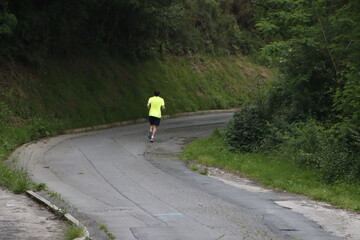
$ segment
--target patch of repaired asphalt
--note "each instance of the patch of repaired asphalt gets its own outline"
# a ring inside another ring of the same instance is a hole
[[[19,239],[26,240],[45,239],[60,240],[64,239],[64,232],[66,227],[66,223],[58,218],[44,207],[35,202],[24,195],[16,195],[11,193],[7,190],[0,188],[0,240],[17,240]]]
[[[348,211],[333,208],[332,206],[325,203],[308,200],[303,200],[301,201],[275,201],[279,205],[288,208],[305,216],[313,220],[323,227],[323,229],[334,234],[336,236],[351,240],[360,240],[360,214],[353,213]]]
[[[285,201],[275,201],[276,204],[301,214],[317,223],[325,230],[332,233],[336,236],[349,240],[360,240],[360,214],[355,213],[345,210],[337,209],[326,203],[309,200],[287,200]],[[229,185],[245,190],[253,192],[271,192],[272,190],[257,186],[254,182],[250,180],[214,167],[210,167],[206,166],[208,176],[219,180]]]

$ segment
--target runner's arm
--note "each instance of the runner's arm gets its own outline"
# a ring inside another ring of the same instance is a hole
[[[161,108],[164,113],[166,109],[165,106],[165,102],[162,98],[162,103]]]

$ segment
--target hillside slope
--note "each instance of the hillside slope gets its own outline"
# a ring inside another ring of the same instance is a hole
[[[199,57],[187,58],[181,57],[162,60],[151,60],[144,62],[130,62],[102,56],[101,57],[71,60],[66,62],[57,60],[48,61],[41,69],[34,70],[16,66],[1,72],[0,79],[1,88],[0,106],[0,122],[2,126],[0,133],[0,152],[2,158],[22,143],[43,137],[58,134],[67,129],[140,118],[147,116],[146,101],[153,93],[153,89],[160,89],[162,97],[166,100],[167,114],[208,109],[219,109],[237,107],[260,85],[270,78],[271,72],[267,69],[251,63],[246,58],[233,56],[229,57]]]

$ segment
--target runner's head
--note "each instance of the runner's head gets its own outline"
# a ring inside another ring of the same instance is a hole
[[[160,91],[159,90],[155,90],[154,93],[155,96],[159,96],[160,95]]]

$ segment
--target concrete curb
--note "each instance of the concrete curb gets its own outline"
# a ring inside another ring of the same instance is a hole
[[[147,118],[139,118],[141,119],[129,120],[123,121],[106,124],[95,126],[82,128],[67,130],[66,129],[65,134],[73,134],[86,132],[90,131],[97,130],[112,128],[131,125],[134,124],[147,122]],[[214,110],[209,110],[193,112],[189,112],[181,113],[170,115],[165,115],[161,118],[163,119],[168,119],[182,117],[190,116],[203,115],[209,114],[224,113],[231,113],[239,110],[234,108],[235,109]]]
[[[90,236],[90,235],[86,227],[80,223],[77,219],[72,216],[71,214],[67,213],[62,209],[53,204],[49,201],[32,191],[28,190],[30,191],[26,191],[26,193],[29,197],[34,199],[38,202],[49,207],[52,212],[56,214],[60,214],[63,217],[68,221],[80,227],[84,230],[84,236],[73,240],[82,240],[91,239]]]

